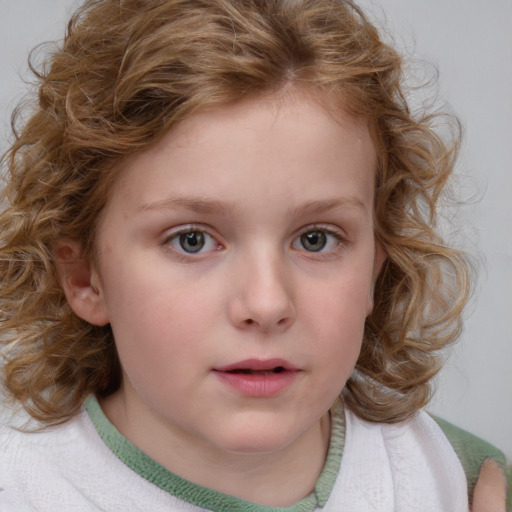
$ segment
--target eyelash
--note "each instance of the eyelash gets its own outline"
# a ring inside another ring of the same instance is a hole
[[[326,245],[329,244],[329,238],[331,238],[331,246],[334,241],[335,246],[325,251],[323,247],[317,251],[308,251],[305,247],[297,248],[310,256],[322,257],[323,258],[335,255],[341,247],[347,244],[347,240],[340,232],[322,225],[310,225],[300,230],[299,234],[295,237],[291,247],[294,248],[295,243],[301,243],[301,238],[309,234],[316,233],[321,233],[327,236]]]
[[[163,240],[162,244],[184,258],[202,255],[206,252],[211,252],[216,250],[220,250],[223,246],[211,235],[208,232],[203,226],[187,225],[167,235]],[[191,235],[195,233],[199,234],[208,240],[203,243],[208,244],[214,244],[216,248],[212,248],[206,251],[203,251],[201,246],[196,252],[192,251],[187,251],[183,248],[173,246],[173,241],[180,245],[180,237],[187,234]]]
[[[163,240],[162,244],[183,258],[195,257],[222,249],[223,245],[219,242],[202,226],[190,225],[181,228],[167,235]],[[302,229],[294,238],[291,245],[292,248],[313,256],[322,257],[326,257],[336,254],[339,248],[347,243],[347,239],[337,231],[327,228],[322,225],[310,225]],[[185,250],[180,239],[184,235],[192,235],[197,233],[204,239],[200,242],[204,243],[196,252]],[[304,247],[304,241],[303,237],[316,233],[326,236],[325,245],[318,250],[309,250]],[[210,245],[213,243],[216,247],[203,250],[205,245]],[[334,241],[335,247],[324,250],[325,246],[332,245]],[[301,247],[295,245],[300,243]],[[178,246],[173,245],[175,242]]]

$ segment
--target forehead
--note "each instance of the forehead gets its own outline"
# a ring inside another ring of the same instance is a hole
[[[157,147],[161,149],[171,146],[177,148],[198,143],[211,144],[219,147],[222,138],[227,136],[254,149],[254,153],[258,153],[263,146],[284,149],[290,141],[312,141],[303,149],[315,154],[324,149],[334,140],[338,142],[350,141],[363,153],[372,155],[374,149],[369,136],[369,129],[366,121],[348,114],[333,105],[324,104],[321,98],[312,97],[300,92],[285,92],[277,94],[254,98],[222,106],[216,109],[192,116],[179,124]],[[296,153],[307,152],[296,146]],[[325,144],[319,143],[323,140]]]
[[[254,98],[194,115],[180,123],[148,151],[126,159],[113,192],[124,194],[126,204],[140,208],[173,195],[219,196],[224,200],[248,200],[257,195],[269,201],[273,198],[287,200],[291,204],[329,198],[335,181],[343,189],[343,193],[368,206],[372,204],[376,156],[366,121],[341,112],[329,112],[323,105],[304,95],[286,94]]]

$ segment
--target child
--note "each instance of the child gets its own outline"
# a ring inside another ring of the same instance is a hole
[[[8,173],[0,224],[1,311],[5,391],[31,418],[18,411],[0,433],[0,510],[106,510],[323,511],[504,510],[503,456],[493,447],[424,412],[442,349],[456,339],[469,286],[465,256],[446,246],[435,230],[436,204],[452,169],[458,141],[444,144],[431,128],[432,118],[413,119],[401,90],[401,60],[353,3],[337,0],[88,0],[72,19],[62,49],[55,52],[40,75],[38,107],[22,128],[5,160]]]

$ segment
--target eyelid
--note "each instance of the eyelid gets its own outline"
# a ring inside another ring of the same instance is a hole
[[[196,253],[190,253],[182,251],[170,245],[172,241],[181,235],[186,233],[199,232],[212,239],[216,245],[216,250],[223,248],[223,244],[218,239],[219,237],[211,233],[212,230],[207,226],[199,224],[185,224],[166,230],[162,238],[161,244],[171,251],[182,257],[196,257],[202,256],[215,251],[212,249],[205,251],[199,251]]]
[[[304,226],[297,230],[295,237],[297,237],[303,234],[314,231],[322,231],[331,234],[337,238],[341,241],[345,240],[346,241],[348,237],[343,229],[339,227],[332,224],[326,223],[315,223]]]
[[[208,226],[200,224],[194,223],[188,224],[180,224],[177,226],[166,229],[163,235],[164,238],[167,238],[175,236],[178,234],[188,232],[199,231],[208,233],[210,230]]]
[[[337,250],[344,246],[348,243],[348,239],[345,233],[342,229],[331,224],[315,223],[303,227],[298,230],[293,238],[292,247],[295,249],[294,245],[296,241],[300,240],[300,237],[305,234],[310,232],[319,231],[323,232],[335,238],[337,242],[336,247],[331,250],[325,251],[322,250],[318,251],[309,251],[304,248],[298,250],[312,256],[320,257],[324,257],[335,254]]]

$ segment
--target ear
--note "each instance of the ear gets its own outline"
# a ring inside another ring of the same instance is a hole
[[[375,244],[375,250],[371,286],[369,292],[367,307],[367,316],[369,316],[373,310],[374,302],[374,296],[375,284],[384,263],[387,258],[387,255],[385,251],[383,246],[376,239]]]
[[[54,246],[53,253],[58,277],[68,302],[74,312],[81,318],[94,325],[101,326],[108,324],[109,320],[98,274],[93,268],[90,262],[83,258],[81,245],[77,241],[60,239]]]

